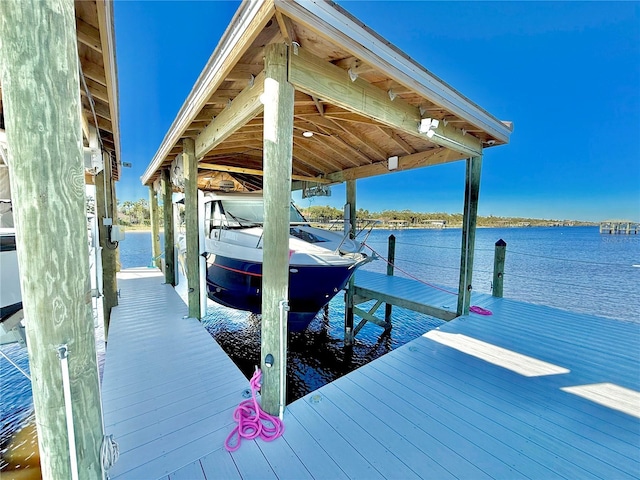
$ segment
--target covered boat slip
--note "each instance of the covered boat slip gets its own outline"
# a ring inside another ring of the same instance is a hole
[[[458,161],[467,162],[464,183],[464,210],[457,315],[468,313],[473,265],[473,252],[482,161],[485,149],[509,143],[513,124],[499,120],[410,58],[333,2],[297,0],[243,1],[181,108],[142,177],[142,183],[149,186],[152,206],[162,192],[164,205],[168,205],[175,190],[184,192],[186,239],[186,269],[189,286],[189,315],[201,317],[202,220],[198,211],[198,191],[262,191],[264,199],[264,259],[261,291],[262,333],[262,357],[274,358],[273,368],[264,372],[264,409],[273,415],[283,409],[286,335],[280,315],[289,307],[288,286],[289,221],[281,212],[289,204],[292,190],[319,191],[332,184],[346,182],[346,208],[353,238],[356,232],[356,181],[363,178]],[[169,243],[165,246],[166,282],[173,283],[174,250]],[[352,299],[346,298],[345,340],[350,343],[353,331]],[[172,218],[165,207],[165,234],[172,231]],[[152,225],[158,225],[158,214],[152,213]],[[161,255],[156,244],[153,257]]]
[[[112,315],[109,346],[105,365],[102,396],[107,434],[113,434],[120,447],[120,458],[109,472],[110,478],[134,479],[277,478],[509,478],[636,478],[640,469],[640,325],[579,314],[473,293],[472,302],[492,310],[493,316],[470,315],[458,318],[287,406],[284,414],[285,434],[274,442],[244,441],[238,452],[226,453],[223,442],[233,426],[232,413],[249,383],[198,321],[185,318],[187,307],[156,269],[129,269],[120,273],[121,298]]]

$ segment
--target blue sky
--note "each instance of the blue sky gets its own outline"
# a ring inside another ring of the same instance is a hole
[[[611,218],[640,220],[640,2],[430,2],[339,1],[340,5],[448,84],[500,119],[515,122],[510,144],[485,150],[478,214],[596,221]],[[120,201],[148,198],[148,190],[139,180],[240,3],[217,1],[181,2],[115,1],[115,25],[120,96],[122,159],[133,164],[116,186]],[[374,211],[404,209],[426,212],[462,212],[465,162],[444,165],[357,181],[358,207]],[[329,204],[340,208],[346,199],[344,186],[333,186],[332,196],[302,200],[297,193],[293,198],[302,206]]]

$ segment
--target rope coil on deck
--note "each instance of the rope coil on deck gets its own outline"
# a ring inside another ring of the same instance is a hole
[[[236,408],[234,412],[233,417],[237,424],[225,440],[225,449],[231,453],[239,449],[242,439],[252,440],[258,437],[265,441],[272,441],[279,437],[284,431],[284,424],[277,416],[273,416],[263,411],[258,403],[256,396],[256,392],[260,390],[261,370],[257,368],[250,381],[251,393],[251,398],[243,401]],[[233,444],[234,437],[237,437],[237,441]]]

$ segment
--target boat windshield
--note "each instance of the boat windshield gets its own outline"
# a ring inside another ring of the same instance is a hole
[[[260,225],[264,223],[264,202],[260,199],[229,199],[221,201],[222,206],[227,222],[232,225],[236,222],[240,227],[245,227],[253,225]],[[290,206],[290,223],[306,223],[306,221],[292,203]]]

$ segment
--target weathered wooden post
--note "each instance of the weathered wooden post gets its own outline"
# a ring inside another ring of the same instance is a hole
[[[499,239],[495,244],[493,278],[493,285],[492,296],[502,298],[503,296],[504,267],[505,263],[506,247],[506,243],[503,239]]]
[[[389,236],[388,243],[388,253],[387,260],[388,258],[387,269],[387,276],[394,276],[395,252],[395,237],[393,234]],[[390,324],[392,316],[392,304],[385,304],[385,321]]]
[[[165,284],[175,285],[175,266],[174,243],[174,226],[172,196],[172,186],[170,178],[170,170],[165,168],[162,172],[163,210],[164,222],[164,240],[165,262]]]
[[[152,258],[156,267],[160,268],[162,263],[160,258],[161,254],[160,247],[159,220],[159,213],[157,193],[155,190],[153,185],[149,186],[150,206],[150,218],[152,238]]]
[[[198,201],[198,164],[195,152],[195,140],[186,137],[183,141],[183,163],[185,175],[185,217],[186,239],[186,269],[188,292],[188,308],[190,317],[201,319],[200,276],[199,214]]]
[[[108,341],[108,335],[110,320],[110,315],[112,308],[118,305],[116,272],[117,268],[117,259],[116,255],[117,245],[111,242],[109,232],[115,221],[113,214],[114,209],[113,205],[111,167],[110,155],[103,153],[103,170],[95,176],[96,198],[96,210],[102,266],[102,298],[105,341]]]
[[[469,311],[472,286],[472,280],[475,238],[481,171],[482,157],[478,156],[467,159],[466,170],[464,209],[462,236],[461,257],[459,287],[457,310],[457,315],[467,315]]]
[[[355,280],[355,276],[351,276],[345,294],[345,318],[344,341],[345,346],[349,346],[353,345],[354,337],[354,304],[353,300]],[[353,239],[356,234],[356,180],[348,180],[346,183],[346,191],[347,203],[349,210],[349,237]]]
[[[79,73],[74,4],[73,0],[5,0],[0,3],[0,69],[14,217],[17,231],[17,249],[25,316],[28,320],[26,327],[36,420],[43,478],[50,479],[91,478],[101,478],[100,448],[103,436],[90,286],[80,104]],[[69,376],[68,391],[62,383],[67,371]],[[69,394],[69,402],[65,403],[65,389]]]
[[[287,79],[288,50],[285,44],[270,44],[265,47],[265,74],[264,91],[261,97],[264,107],[263,153],[264,184],[264,235],[262,291],[261,367],[263,372],[262,385],[262,408],[269,414],[282,416],[286,401],[287,324],[289,271],[289,239],[293,137],[294,89]]]

